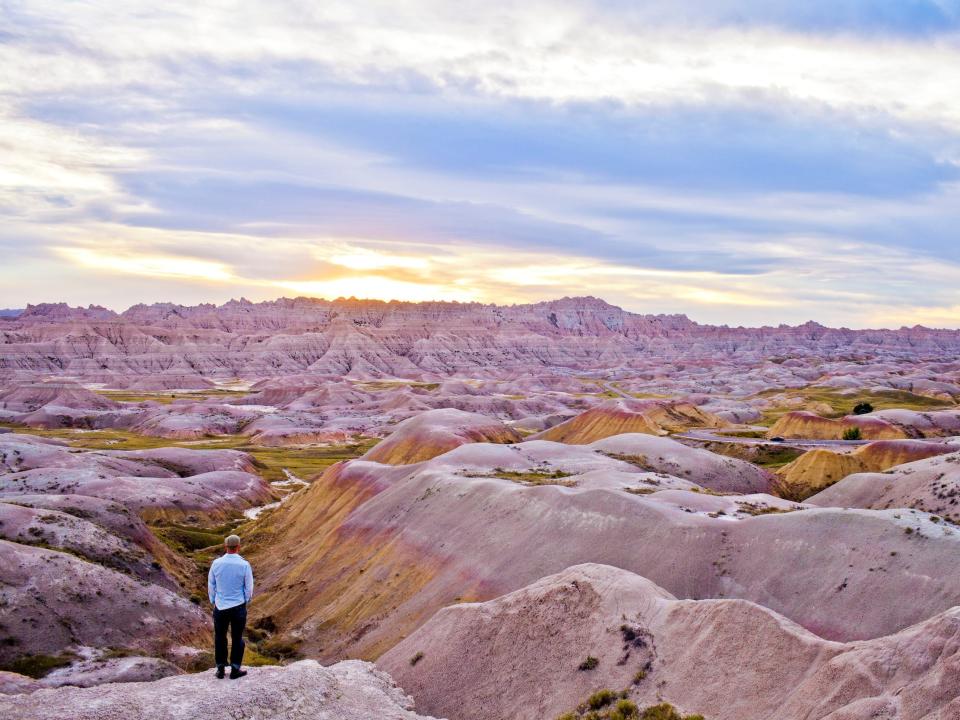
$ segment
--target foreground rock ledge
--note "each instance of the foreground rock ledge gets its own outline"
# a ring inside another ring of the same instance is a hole
[[[413,713],[411,699],[384,673],[362,661],[344,661],[328,668],[308,659],[285,667],[250,668],[248,676],[236,681],[216,680],[212,672],[172,677],[152,682],[109,684],[86,689],[76,688],[42,689],[26,695],[0,696],[0,720],[48,720],[52,718],[69,718],[73,720],[192,720],[240,720],[266,718],[281,720],[367,720],[374,718],[385,720],[433,720]]]

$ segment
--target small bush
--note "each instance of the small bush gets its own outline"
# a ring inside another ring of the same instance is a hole
[[[267,638],[267,633],[259,629],[252,627],[246,627],[246,636],[249,641],[255,643],[263,641]]]
[[[853,412],[854,415],[861,415],[871,413],[875,410],[869,402],[860,402],[854,407]]]
[[[626,699],[622,699],[617,703],[615,708],[610,714],[610,720],[630,720],[639,717],[639,710],[637,705],[633,702]]]
[[[587,658],[578,666],[578,670],[583,671],[587,671],[595,669],[599,665],[599,661],[596,657],[592,656],[587,656]]]
[[[669,703],[663,703],[646,708],[640,716],[640,720],[705,720],[702,715],[697,714],[681,716],[677,710]]]
[[[633,679],[632,684],[638,684],[644,680],[646,676],[646,672],[641,669],[635,674]]]
[[[587,700],[587,706],[592,710],[598,710],[611,704],[619,696],[614,691],[607,689],[602,689],[592,694]]]
[[[200,672],[211,669],[215,666],[215,658],[213,653],[208,651],[203,651],[184,660],[182,666],[183,669],[190,673]]]
[[[418,651],[415,655],[411,657],[409,662],[411,666],[414,666],[422,660],[425,654],[421,651]]]
[[[670,703],[662,703],[657,705],[646,708],[641,715],[641,720],[684,720]]]
[[[851,427],[844,430],[843,435],[843,440],[862,440],[862,433],[860,427]]]

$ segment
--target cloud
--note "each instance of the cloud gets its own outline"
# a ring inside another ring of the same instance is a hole
[[[308,4],[284,0],[231,6],[175,0],[164,4],[88,2],[65,7],[51,0],[0,5],[0,102],[0,212],[0,250],[13,261],[0,268],[0,306],[62,297],[118,305],[136,301],[309,293],[520,301],[561,294],[594,293],[638,310],[689,312],[702,320],[746,322],[817,319],[859,325],[911,315],[951,322],[958,276],[953,228],[960,220],[960,97],[952,90],[960,70],[959,3],[945,0],[818,0],[808,3],[719,0],[713,3],[552,2],[453,4],[436,1]]]

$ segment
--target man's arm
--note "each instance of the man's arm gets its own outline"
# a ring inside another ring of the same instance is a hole
[[[216,580],[213,569],[213,565],[212,564],[208,573],[208,594],[211,605],[215,603],[216,587]]]
[[[245,602],[249,603],[252,598],[254,587],[254,580],[251,566],[248,561],[246,569],[246,572],[244,580],[244,596]]]

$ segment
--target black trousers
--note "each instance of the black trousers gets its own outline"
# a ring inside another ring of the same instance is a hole
[[[237,668],[241,666],[245,647],[243,636],[247,615],[246,605],[242,604],[224,610],[214,609],[213,614],[215,638],[215,662],[218,667],[224,667],[227,663],[227,634],[229,630],[231,636],[230,665]]]

